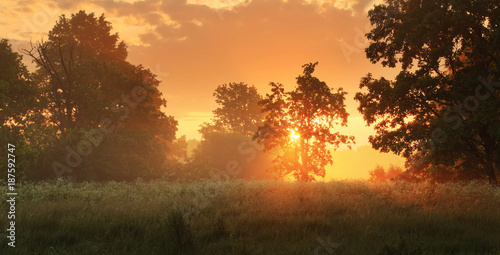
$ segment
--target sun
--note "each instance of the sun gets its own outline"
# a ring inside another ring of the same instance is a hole
[[[290,133],[290,137],[292,141],[296,141],[300,138],[300,134],[295,130],[297,129],[289,129]]]

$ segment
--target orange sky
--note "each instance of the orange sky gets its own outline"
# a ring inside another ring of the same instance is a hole
[[[319,61],[315,75],[333,88],[342,87],[347,91],[347,109],[350,115],[347,128],[341,128],[345,134],[356,136],[357,146],[362,146],[354,158],[370,160],[364,166],[396,164],[400,165],[405,161],[393,155],[379,155],[378,159],[367,155],[374,152],[367,148],[369,135],[375,133],[371,127],[366,127],[353,98],[359,87],[360,78],[372,71],[376,77],[383,75],[392,78],[398,71],[385,69],[380,64],[372,65],[366,58],[364,52],[367,42],[363,36],[369,29],[367,11],[378,0],[331,0],[289,1],[275,0],[220,0],[216,1],[202,0],[163,0],[127,1],[105,0],[97,1],[75,0],[20,1],[4,0],[0,3],[0,36],[10,39],[15,50],[27,47],[29,40],[40,40],[54,25],[59,15],[74,13],[81,9],[99,14],[104,13],[122,39],[128,44],[129,61],[134,64],[141,64],[151,69],[162,81],[160,88],[168,102],[165,111],[168,115],[173,115],[179,122],[179,135],[185,135],[189,138],[199,138],[198,127],[202,122],[210,119],[212,110],[216,107],[212,93],[218,85],[230,82],[243,82],[256,86],[261,94],[268,93],[268,82],[281,82],[290,90],[295,86],[295,77],[300,74],[304,63]],[[367,177],[367,170],[363,170],[356,178]],[[328,176],[341,177],[329,172]],[[350,171],[343,169],[342,176]]]

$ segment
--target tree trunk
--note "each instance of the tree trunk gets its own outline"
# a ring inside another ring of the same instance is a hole
[[[308,157],[306,148],[306,144],[304,140],[305,139],[301,139],[301,167],[300,171],[301,171],[300,177],[301,175],[301,180],[307,182],[309,181],[308,166]]]
[[[491,156],[493,152],[489,151],[486,151],[486,160],[485,165],[486,169],[486,174],[488,178],[488,180],[491,184],[498,185],[500,184],[500,172],[494,158]]]
[[[486,173],[491,184],[500,185],[500,175],[499,170],[496,163],[498,160],[496,157],[496,152],[498,146],[494,138],[489,135],[487,131],[488,131],[486,127],[483,127],[479,132],[481,139],[483,142],[486,167]]]
[[[490,178],[490,182],[498,186],[500,186],[500,170],[496,164],[495,162],[491,162],[491,169],[492,169]]]

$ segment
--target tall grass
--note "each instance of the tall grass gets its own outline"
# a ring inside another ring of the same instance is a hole
[[[9,248],[5,237],[0,238],[1,254],[316,254],[398,254],[500,254],[500,188],[478,183],[433,185],[429,183],[416,184],[403,182],[376,184],[360,181],[337,181],[326,183],[291,183],[279,181],[241,181],[217,182],[206,180],[189,184],[172,183],[163,181],[124,183],[74,183],[64,181],[24,184],[19,187],[16,221],[16,248]],[[7,229],[7,205],[5,197],[1,202],[0,227]],[[0,186],[0,193],[7,194],[6,186]]]

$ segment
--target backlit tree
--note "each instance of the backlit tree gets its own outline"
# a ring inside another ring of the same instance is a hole
[[[295,179],[303,181],[312,181],[318,177],[325,177],[325,166],[332,163],[330,149],[336,149],[342,144],[350,144],[354,142],[354,137],[341,134],[332,130],[335,126],[346,126],[348,115],[346,111],[344,102],[346,93],[340,88],[334,91],[325,83],[312,75],[318,62],[304,65],[303,74],[297,77],[297,87],[292,92],[285,92],[283,85],[274,83],[270,83],[272,93],[267,95],[260,103],[266,116],[264,125],[260,127],[254,138],[265,146],[266,150],[275,152],[276,156],[274,170],[282,176],[292,174]]]

